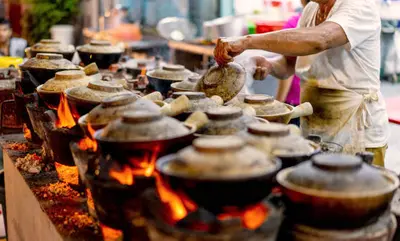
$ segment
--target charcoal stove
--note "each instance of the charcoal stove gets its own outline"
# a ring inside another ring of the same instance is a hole
[[[13,133],[17,133],[21,132],[22,128],[22,121],[18,116],[16,110],[16,104],[14,100],[14,94],[16,91],[16,83],[17,79],[10,75],[10,73],[6,73],[3,71],[0,75],[0,133],[5,134]]]
[[[165,205],[160,199],[155,190],[149,190],[142,196],[147,204],[143,212],[147,220],[147,226],[149,233],[150,240],[181,241],[187,240],[194,241],[198,240],[205,241],[211,240],[214,241],[239,241],[241,240],[256,241],[260,240],[265,241],[275,241],[283,217],[282,210],[270,202],[266,200],[259,204],[267,209],[267,217],[264,216],[264,220],[260,222],[257,227],[249,228],[245,228],[243,222],[243,218],[235,217],[228,214],[224,217],[220,215],[217,217],[203,209],[199,208],[194,211],[187,214],[184,218],[173,224],[165,217],[169,215]],[[258,218],[251,215],[252,221]]]
[[[279,236],[278,241],[317,241],[321,240],[328,241],[385,241],[398,240],[393,238],[397,228],[397,223],[395,215],[388,210],[387,212],[377,219],[377,221],[366,226],[357,229],[343,230],[324,230],[300,224],[296,224],[287,219],[283,222]]]

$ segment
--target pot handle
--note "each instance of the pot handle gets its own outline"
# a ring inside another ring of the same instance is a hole
[[[161,93],[159,92],[153,92],[149,94],[142,97],[142,99],[144,99],[152,101],[158,101],[156,100],[162,101],[163,99],[163,97]]]
[[[189,116],[184,123],[189,126],[191,126],[195,128],[195,130],[199,130],[209,122],[209,120],[207,116],[204,112],[198,111],[196,111]]]
[[[176,99],[169,104],[165,104],[161,109],[161,112],[166,115],[171,116],[176,116],[190,109],[190,102],[187,96],[180,96],[180,97]]]
[[[28,59],[32,58],[31,47],[27,47],[27,49],[26,47],[24,51],[25,53],[25,54]]]
[[[218,95],[214,95],[209,98],[212,99],[215,103],[216,101],[217,105],[222,105],[224,104],[224,100],[219,96]]]
[[[252,116],[256,116],[256,110],[251,106],[246,106],[246,107],[242,109],[244,115]]]
[[[308,102],[306,102],[294,108],[293,112],[291,116],[291,119],[297,118],[299,117],[308,116],[313,114],[313,109],[312,105]]]

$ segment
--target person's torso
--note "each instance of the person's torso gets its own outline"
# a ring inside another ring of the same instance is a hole
[[[371,116],[372,125],[366,129],[366,143],[367,147],[377,147],[386,144],[388,137],[388,120],[385,103],[382,95],[380,92],[380,81],[379,77],[380,63],[380,29],[376,29],[368,38],[351,50],[349,42],[342,46],[327,50],[311,56],[298,57],[296,65],[296,74],[300,77],[302,82],[308,79],[317,79],[320,87],[325,88],[337,89],[346,88],[362,94],[366,93],[377,92],[380,99],[376,102],[367,103],[367,108]],[[318,3],[310,2],[304,12],[299,27],[315,27],[315,19],[319,7]],[[328,18],[337,11],[338,6],[344,1],[364,1],[362,0],[336,0],[335,4],[328,16]],[[353,14],[359,14],[356,9]],[[361,29],[364,23],[359,23]],[[378,17],[376,21],[380,21]]]

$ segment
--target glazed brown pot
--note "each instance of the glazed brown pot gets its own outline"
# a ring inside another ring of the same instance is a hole
[[[207,73],[198,81],[194,91],[204,92],[208,98],[209,97],[216,95],[221,97],[225,103],[226,102],[234,98],[242,89],[245,83],[245,79],[246,73],[245,69],[240,65],[236,63],[232,62],[224,66],[215,66],[209,69]]]
[[[32,47],[28,47],[25,51],[29,57],[30,58],[37,57],[35,56],[39,53],[48,53],[59,54],[63,55],[64,58],[70,61],[72,61],[72,59],[75,53],[75,47],[72,45],[64,45],[59,42],[60,41],[49,39],[43,39],[38,43],[34,44]]]
[[[79,119],[79,117],[85,115],[102,102],[105,98],[114,96],[122,94],[131,93],[124,89],[122,85],[111,82],[103,81],[92,81],[86,86],[76,87],[67,89],[64,93],[65,93],[74,118]]]
[[[290,127],[286,125],[278,123],[253,123],[248,125],[247,132],[242,132],[238,133],[248,144],[258,149],[268,155],[277,157],[281,159],[283,168],[294,166],[302,162],[307,161],[313,156],[320,153],[321,149],[319,145],[311,141],[305,139],[299,135],[291,133]]]
[[[280,161],[276,159],[271,160],[263,153],[251,147],[245,145],[244,141],[237,137],[221,137],[219,138],[200,138],[194,141],[193,146],[185,148],[174,155],[165,156],[157,161],[156,168],[160,173],[163,180],[177,193],[183,193],[198,205],[215,214],[223,212],[225,207],[232,207],[243,208],[261,202],[270,192],[275,175],[280,169]]]
[[[164,65],[163,67],[156,69],[147,72],[147,76],[149,81],[149,88],[161,92],[166,97],[171,88],[172,83],[180,82],[184,80],[193,74],[190,70],[185,69],[185,67],[181,65]]]
[[[83,86],[87,86],[91,79],[85,75],[85,72],[78,70],[72,70],[70,71],[61,71],[56,73],[54,78],[51,79],[42,85],[38,86],[36,90],[41,98],[46,104],[50,109],[56,110],[60,103],[60,95],[63,94],[66,89],[70,88]]]
[[[56,72],[67,70],[78,70],[80,69],[68,60],[63,58],[63,56],[59,54],[47,54],[39,53],[36,57],[28,60],[23,64],[20,67],[24,75],[21,85],[31,85],[35,86],[35,88],[44,83],[48,80],[54,77]]]
[[[124,113],[122,118],[112,122],[103,129],[96,131],[94,136],[100,146],[102,153],[106,155],[109,154],[116,160],[122,163],[128,163],[131,158],[136,156],[138,152],[149,151],[155,153],[160,156],[176,152],[178,150],[191,144],[194,138],[194,134],[197,127],[195,122],[188,121],[185,125],[173,118],[162,115],[161,112],[139,111],[130,111]]]
[[[207,136],[210,137],[221,136],[234,135],[240,132],[246,131],[248,124],[255,123],[268,123],[265,120],[256,118],[255,116],[244,115],[242,110],[238,107],[221,106],[211,109],[206,112],[209,122],[196,132],[197,135],[205,137]]]
[[[93,40],[88,44],[81,46],[77,46],[77,51],[82,62],[86,66],[92,63],[96,63],[100,69],[107,69],[113,64],[118,63],[124,50],[117,46],[113,46],[110,42],[106,41],[99,41]]]
[[[397,176],[391,172],[383,169],[377,169],[366,164],[358,157],[341,154],[321,154],[313,157],[311,161],[305,162],[295,167],[285,169],[277,175],[277,181],[282,186],[282,190],[286,200],[288,215],[293,219],[298,222],[310,225],[315,227],[335,229],[361,227],[374,221],[388,209],[393,196],[399,185],[399,181]]]

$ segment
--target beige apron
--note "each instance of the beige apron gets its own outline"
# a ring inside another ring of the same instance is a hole
[[[333,142],[342,145],[345,153],[353,154],[365,150],[365,140],[364,136],[365,128],[370,125],[370,114],[366,106],[366,102],[377,101],[378,97],[377,93],[370,93],[366,90],[356,90],[346,88],[344,84],[339,82],[334,78],[333,73],[326,73],[326,65],[330,65],[326,55],[322,54],[310,55],[312,56],[299,57],[296,66],[296,72],[302,81],[302,85],[301,102],[311,102],[314,109],[313,115],[302,118],[301,123],[302,131],[305,136],[312,135],[317,135],[321,136],[323,141]]]

